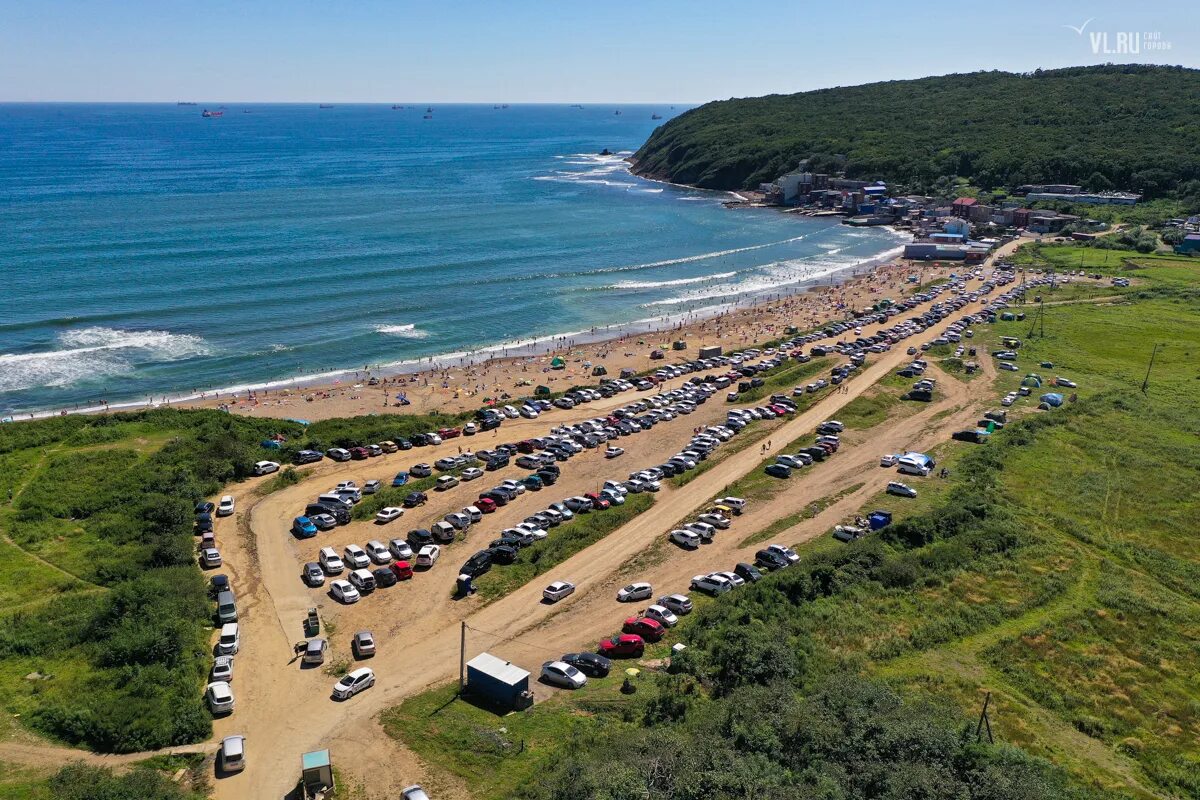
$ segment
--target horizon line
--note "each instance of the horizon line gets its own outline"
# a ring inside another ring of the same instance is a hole
[[[632,101],[610,100],[578,101],[565,100],[557,101],[523,101],[501,100],[490,101],[434,100],[306,100],[226,100],[213,99],[192,101],[184,99],[168,100],[74,100],[6,99],[0,98],[0,104],[11,105],[55,104],[166,105],[216,103],[246,105],[317,105],[321,104],[336,105],[429,105],[435,104],[450,105],[477,105],[484,106],[500,104],[533,106],[580,105],[695,105],[714,101],[654,101],[640,100]]]

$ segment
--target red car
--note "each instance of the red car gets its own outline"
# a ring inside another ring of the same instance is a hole
[[[483,513],[491,513],[496,511],[497,505],[491,498],[481,497],[475,503],[476,507]]]
[[[369,458],[369,451],[364,447],[355,447],[350,449],[351,458],[354,460],[365,460]]]
[[[391,571],[395,574],[398,580],[412,579],[414,572],[412,567],[407,561],[401,560],[393,563],[390,566]]]
[[[644,641],[641,636],[634,634],[621,634],[621,635],[600,641],[598,648],[598,654],[607,657],[641,657],[644,651]]]
[[[523,440],[517,444],[517,452],[524,454],[531,454],[535,452],[535,447],[532,440]]]
[[[445,428],[438,430],[438,435],[444,440],[446,440],[459,437],[462,432],[460,428]]]
[[[636,634],[646,641],[657,642],[665,635],[665,628],[655,620],[643,617],[630,617],[625,620],[622,630],[627,634]]]
[[[610,502],[606,499],[602,498],[598,493],[588,493],[583,496],[590,501],[591,501],[593,508],[597,510],[604,510],[610,508]]]

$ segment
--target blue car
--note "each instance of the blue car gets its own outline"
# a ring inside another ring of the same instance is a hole
[[[409,476],[408,472],[400,471],[394,478],[392,482],[392,487],[397,487],[405,485],[408,481]]]
[[[294,519],[292,527],[292,532],[299,538],[308,538],[315,537],[318,532],[316,525],[306,516],[300,516]]]
[[[774,463],[767,466],[765,470],[766,474],[775,478],[786,479],[791,477],[791,469],[786,465],[779,463]]]

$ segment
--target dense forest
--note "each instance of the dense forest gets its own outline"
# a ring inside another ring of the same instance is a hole
[[[1050,70],[1021,74],[993,71],[877,83],[781,95],[711,102],[685,113],[657,129],[633,158],[635,172],[645,176],[713,189],[751,188],[794,169],[806,158],[810,170],[864,179],[883,179],[910,191],[930,192],[954,176],[986,189],[1045,182],[1081,184],[1092,190],[1128,189],[1153,197],[1200,192],[1200,70],[1164,66],[1108,65]]]

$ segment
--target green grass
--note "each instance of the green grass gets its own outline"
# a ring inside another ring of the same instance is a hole
[[[46,779],[46,770],[0,761],[0,795],[7,800],[54,800]]]
[[[475,581],[479,596],[487,603],[503,596],[551,570],[571,557],[632,520],[654,503],[654,496],[648,493],[628,494],[625,503],[600,512],[580,513],[554,530],[551,536],[520,551],[517,560],[511,565],[497,565]]]
[[[809,503],[800,511],[776,519],[763,528],[744,538],[740,544],[744,547],[767,541],[788,530],[803,521],[814,517],[843,498],[861,489],[866,484],[860,483],[855,483],[833,494],[820,498]]]
[[[476,800],[505,800],[515,796],[517,788],[533,780],[546,769],[564,745],[607,730],[625,730],[634,727],[626,720],[632,701],[619,693],[621,679],[616,674],[606,679],[591,679],[582,690],[561,693],[525,711],[500,716],[457,698],[456,683],[412,697],[381,715],[381,721],[386,732],[409,747],[426,763],[465,782]]]
[[[283,468],[279,473],[259,484],[254,491],[256,495],[263,497],[302,482],[312,470],[298,470],[293,467],[289,466]]]

